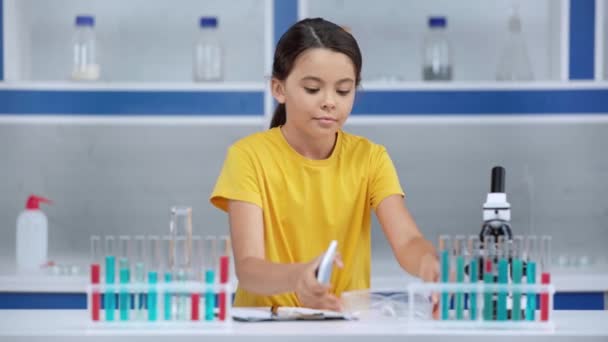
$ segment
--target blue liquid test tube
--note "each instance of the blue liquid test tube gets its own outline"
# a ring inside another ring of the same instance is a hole
[[[129,285],[130,279],[130,266],[128,257],[129,255],[129,246],[131,242],[130,236],[119,236],[119,249],[120,253],[119,266],[119,279],[120,283],[119,298],[119,303],[120,321],[126,321],[129,319],[130,301],[130,292],[122,285]]]
[[[148,267],[148,294],[147,298],[148,320],[150,321],[154,321],[158,320],[158,292],[157,288],[158,280],[158,270],[162,270],[163,260],[163,245],[158,236],[152,235],[148,237],[147,248],[145,255],[145,261]]]
[[[477,235],[474,235],[470,237],[469,236],[468,247],[470,257],[469,268],[469,278],[470,284],[476,284],[479,280],[479,269],[480,247],[480,243],[479,239]],[[469,316],[470,320],[476,320],[478,316],[478,295],[475,289],[469,293],[470,304],[469,307]]]
[[[456,282],[459,284],[464,284],[465,258],[466,251],[465,236],[457,235],[454,239],[454,255],[456,259]],[[455,297],[455,302],[456,320],[464,320],[464,292],[461,290],[457,290]]]
[[[158,275],[156,271],[148,271],[148,296],[147,300],[148,314],[148,321],[157,321],[157,292],[156,287],[158,280]]]
[[[215,270],[207,269],[205,273],[205,282],[207,286],[205,294],[205,321],[214,321],[215,297],[215,292],[213,287],[215,280]]]
[[[126,321],[129,319],[130,301],[130,293],[125,287],[121,286],[120,290],[119,301],[120,317],[121,321]],[[120,267],[120,285],[129,285],[129,268]],[[121,264],[125,260],[121,258]]]
[[[104,295],[104,308],[106,317],[106,321],[114,321],[115,301],[115,294],[114,290],[109,290],[107,289]],[[109,287],[113,286],[115,282],[115,256],[107,255],[105,259],[105,275],[106,285],[110,285]]]
[[[529,291],[527,294],[526,320],[531,321],[535,321],[535,313],[537,305],[537,294],[533,291]],[[536,283],[536,261],[530,261],[527,263],[526,276],[527,280],[527,284],[532,285]]]
[[[115,297],[115,292],[113,287],[115,283],[115,274],[116,276],[115,266],[116,262],[114,254],[117,252],[115,236],[105,236],[105,283],[108,287],[104,295],[104,303],[105,317],[106,321],[113,321],[116,306]]]
[[[485,255],[483,268],[484,272],[483,278],[484,280],[484,284],[489,285],[494,284],[494,267],[495,245],[495,240],[493,236],[485,236],[483,242]],[[484,291],[484,297],[483,320],[489,321],[493,320],[494,307],[493,298],[493,292],[486,287]]]
[[[164,293],[164,301],[163,305],[164,311],[164,320],[169,321],[172,319],[172,295],[170,291],[166,290]],[[164,277],[164,281],[167,285],[171,283],[172,279],[172,276],[170,271],[165,271]]]
[[[163,235],[160,241],[155,258],[157,258],[157,265],[159,274],[163,274],[163,280],[166,287],[162,294],[163,312],[163,318],[165,321],[169,321],[173,319],[173,309],[172,291],[169,289],[173,279],[172,271],[174,266],[173,241],[172,237],[168,235]]]
[[[217,252],[217,238],[214,236],[206,236],[204,245],[205,265],[205,282],[206,286],[205,297],[205,321],[213,321],[215,318],[215,275],[219,260]]]
[[[451,244],[450,243],[451,239],[449,235],[441,235],[439,238],[439,242],[440,264],[441,268],[440,273],[440,279],[441,283],[445,284],[449,283],[450,267],[450,248]],[[448,291],[441,291],[440,308],[441,320],[449,320],[449,314],[450,300]]]
[[[521,260],[523,249],[523,237],[519,235],[514,237],[513,241],[512,258],[512,279],[514,285],[520,285],[522,280],[522,258]],[[514,321],[521,321],[521,297],[522,299],[521,291],[517,289],[513,291],[512,319]]]
[[[538,252],[538,242],[537,237],[532,235],[527,237],[526,242],[526,283],[532,285],[536,283],[536,263]],[[536,292],[532,291],[527,292],[526,313],[526,321],[535,321],[535,313],[537,305],[536,302]]]
[[[505,286],[509,285],[508,284],[508,271],[509,263],[508,259],[510,254],[510,246],[511,242],[506,239],[505,240],[505,236],[499,236],[497,244],[498,270],[498,284]],[[497,321],[507,321],[507,298],[508,292],[506,289],[502,289],[498,291],[497,308]]]

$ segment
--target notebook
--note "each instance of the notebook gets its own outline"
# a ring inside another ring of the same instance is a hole
[[[344,320],[349,318],[344,313],[332,311],[297,307],[279,307],[274,310],[270,307],[233,307],[231,311],[232,318],[237,321],[244,322],[286,321],[311,320]]]

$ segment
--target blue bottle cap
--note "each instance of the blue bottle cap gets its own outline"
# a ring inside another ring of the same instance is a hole
[[[93,27],[95,25],[95,21],[94,16],[86,15],[78,15],[76,18],[75,22],[76,26],[89,26]]]
[[[431,16],[433,17],[429,17],[428,22],[429,27],[436,28],[434,27],[445,28],[447,25],[447,21],[446,17],[442,16]]]
[[[200,22],[199,24],[201,28],[215,28],[218,26],[218,22],[217,17],[202,17],[200,18]]]

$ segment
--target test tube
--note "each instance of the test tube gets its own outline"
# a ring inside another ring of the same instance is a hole
[[[522,259],[524,242],[523,240],[523,236],[517,234],[513,239],[513,246],[511,255],[512,261],[512,280],[514,285],[520,285],[522,282]],[[520,321],[522,316],[521,313],[521,291],[515,289],[513,292],[513,298],[512,313],[511,317],[513,321]]]
[[[495,240],[494,236],[487,235],[483,237],[484,255],[484,275],[483,273],[484,284],[494,284],[494,270],[495,246]],[[484,291],[484,307],[483,312],[484,320],[488,321],[493,320],[494,314],[493,292],[486,287]]]
[[[552,239],[551,236],[545,235],[541,237],[540,244],[541,280],[541,284],[546,285],[550,284],[551,280],[550,277],[551,269],[550,271],[551,257],[551,243]],[[549,304],[549,295],[547,291],[542,291],[540,297],[540,320],[545,322],[549,320]]]
[[[119,249],[120,253],[119,266],[119,280],[121,285],[128,285],[130,281],[130,276],[129,251],[133,249],[131,245],[133,242],[130,237],[131,236],[123,235],[119,237]],[[120,321],[126,321],[129,319],[130,301],[130,292],[123,286],[120,287],[119,301]]]
[[[134,281],[141,290],[135,292],[134,297],[135,318],[138,320],[144,320],[145,304],[146,297],[143,291],[143,285],[145,282],[145,266],[147,250],[147,243],[145,236],[141,235],[137,235],[131,245],[131,249],[129,255],[129,257],[134,264]]]
[[[230,263],[231,247],[230,240],[229,236],[225,235],[220,237],[219,241],[220,261],[219,271],[220,273],[220,286],[222,286],[218,298],[219,303],[218,304],[219,308],[218,319],[223,322],[226,318],[227,300],[227,294],[225,288],[226,284],[228,284],[229,280]]]
[[[205,259],[205,282],[206,286],[205,297],[205,320],[210,321],[214,320],[215,300],[215,291],[214,287],[215,281],[215,274],[217,266],[217,238],[214,236],[206,236],[204,245]]]
[[[525,252],[526,250],[525,261],[526,261],[525,270],[526,280],[527,284],[536,284],[536,264],[538,249],[538,241],[536,236],[532,235],[527,237],[526,241]],[[526,297],[526,321],[535,321],[536,301],[536,292],[532,291],[528,291]]]
[[[149,253],[146,254],[146,264],[148,267],[148,294],[147,298],[148,318],[149,321],[157,321],[158,299],[157,287],[158,279],[158,271],[162,264],[162,242],[159,237],[154,235],[148,237],[148,241]]]
[[[456,282],[459,284],[464,284],[464,271],[465,265],[466,243],[466,237],[463,235],[458,235],[454,237],[453,254],[456,260]],[[456,292],[455,299],[456,319],[460,320],[464,319],[464,292],[460,290]]]
[[[508,286],[508,277],[509,259],[511,242],[504,236],[498,236],[497,241],[497,250],[496,248],[498,263],[498,284],[504,286]],[[497,300],[497,312],[496,316],[498,321],[507,321],[507,300],[508,292],[505,288],[498,291]]]
[[[175,274],[175,280],[181,283],[185,283],[188,279],[191,267],[191,252],[188,252],[187,259],[185,255],[179,255],[185,251],[191,251],[191,236],[189,239],[185,236],[177,236],[173,237],[174,245],[177,251],[176,255],[177,259]],[[186,320],[190,317],[189,311],[190,309],[188,294],[180,291],[175,294],[176,312],[177,316],[176,319],[181,321]]]
[[[481,254],[480,241],[478,235],[473,235],[468,238],[469,264],[469,279],[471,284],[476,284],[479,280],[479,262]],[[470,302],[469,311],[469,318],[472,320],[477,320],[478,314],[478,302],[477,293],[475,289],[469,293]]]
[[[192,211],[191,207],[183,206],[175,206],[170,209],[171,216],[170,229],[170,234],[174,242],[172,250],[172,255],[175,269],[180,269],[189,270],[191,261],[192,249]],[[180,242],[178,246],[176,243],[179,236]]]
[[[450,255],[451,237],[448,235],[441,235],[439,238],[439,243],[440,263],[441,267],[440,272],[440,277],[441,283],[448,283],[450,274]],[[441,318],[443,320],[449,320],[449,308],[450,304],[449,299],[449,291],[442,291],[441,294],[440,306]]]
[[[203,250],[203,241],[200,236],[192,236],[192,270],[194,281],[199,284],[203,284],[203,263],[204,257]],[[198,321],[200,318],[200,294],[198,290],[196,290],[191,293],[191,321]]]
[[[91,264],[90,267],[90,281],[92,286],[98,286],[100,282],[100,263],[102,259],[101,240],[99,236],[91,236],[90,241],[91,254],[90,259]],[[93,321],[100,321],[100,305],[101,297],[100,293],[98,289],[93,289],[90,300],[91,312],[91,317]]]
[[[116,307],[114,284],[115,284],[115,276],[116,272],[115,267],[116,263],[115,256],[117,252],[117,243],[114,236],[108,235],[110,236],[105,236],[105,282],[107,287],[104,296],[104,308],[106,317],[106,321],[114,321],[114,314]]]
[[[168,284],[172,283],[173,279],[172,271],[173,265],[173,259],[172,255],[173,249],[173,242],[171,236],[163,236],[160,244],[167,248],[163,248],[162,262],[163,266],[162,269],[164,273],[164,283],[168,285]],[[173,305],[172,294],[170,290],[165,290],[163,297],[163,302],[164,320],[168,321],[172,320],[173,316],[174,309]]]

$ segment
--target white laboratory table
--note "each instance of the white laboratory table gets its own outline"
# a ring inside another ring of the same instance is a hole
[[[410,341],[445,341],[446,337],[453,341],[482,341],[486,342],[513,341],[516,337],[518,342],[533,341],[608,341],[608,311],[554,311],[555,331],[501,330],[447,330],[421,331],[408,326],[407,322],[366,322],[358,321],[293,322],[233,323],[221,328],[161,328],[157,327],[137,328],[91,328],[87,311],[80,310],[1,310],[0,315],[0,341],[110,341],[114,342],[127,341],[131,342],[142,341],[150,342],[157,341],[220,341],[249,342],[288,341],[346,341],[351,342],[372,340],[376,342],[405,340]]]
[[[80,270],[81,274],[76,276],[59,276],[55,275],[37,276],[21,276],[16,274],[14,266],[5,260],[0,260],[0,292],[33,292],[56,293],[71,293],[84,292],[89,281],[89,277],[85,275],[88,271],[82,266]],[[608,265],[583,268],[555,267],[552,272],[552,282],[557,292],[608,292]],[[372,262],[372,272],[371,285],[374,290],[405,290],[408,283],[420,280],[401,270],[394,260],[387,258],[379,259]]]

